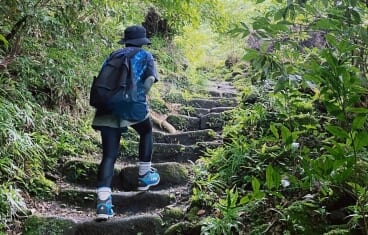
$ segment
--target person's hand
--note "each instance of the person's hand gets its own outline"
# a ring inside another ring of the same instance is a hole
[[[155,80],[156,79],[152,76],[148,76],[150,77],[146,78],[144,82],[145,94],[148,94],[151,87]]]

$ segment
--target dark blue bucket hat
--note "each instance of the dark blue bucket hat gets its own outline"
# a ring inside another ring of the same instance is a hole
[[[150,44],[151,42],[146,36],[146,29],[142,26],[134,25],[136,26],[130,26],[126,28],[124,32],[124,37],[117,43],[122,44],[129,44],[137,46],[141,46],[143,45]]]

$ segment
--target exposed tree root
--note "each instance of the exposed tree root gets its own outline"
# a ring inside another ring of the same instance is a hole
[[[151,118],[154,124],[155,124],[160,127],[160,128],[165,130],[170,133],[176,133],[177,131],[173,126],[164,119],[160,119],[154,112],[151,112]]]

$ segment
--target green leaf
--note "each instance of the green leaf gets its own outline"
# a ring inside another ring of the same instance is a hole
[[[351,14],[355,22],[353,23],[358,24],[362,23],[361,22],[361,17],[358,11],[354,8],[352,8]]]
[[[348,106],[347,111],[354,113],[361,114],[368,114],[368,109],[366,108],[362,108],[349,107]]]
[[[247,204],[250,200],[248,195],[245,196],[240,199],[240,200],[239,204],[242,205]]]
[[[250,31],[249,28],[245,23],[241,22],[240,23],[241,27],[242,25],[241,31],[242,29],[241,33],[242,31],[242,35],[244,38],[249,35]]]
[[[321,56],[325,58],[328,63],[332,68],[336,68],[338,63],[338,60],[334,57],[333,53],[329,50],[324,50],[321,54]]]
[[[365,115],[359,115],[355,117],[353,121],[352,126],[355,129],[359,129],[363,128],[364,125],[367,119],[367,116]]]
[[[272,165],[268,165],[266,169],[266,185],[268,189],[273,190],[271,189],[276,188],[276,190],[279,186],[281,181],[281,176],[277,170],[272,167]]]
[[[260,191],[260,183],[257,178],[253,177],[252,179],[252,183],[251,181],[253,192],[257,193],[256,192]]]
[[[357,135],[356,135],[354,143],[356,151],[360,150],[362,147],[367,146],[368,146],[368,133],[364,131],[360,131],[362,132],[357,133]]]
[[[278,139],[279,137],[278,129],[276,127],[274,123],[271,123],[270,125],[270,129],[274,136]]]
[[[285,143],[286,144],[291,144],[292,142],[292,135],[290,131],[286,126],[282,125],[281,128],[281,135],[282,139]]]
[[[8,48],[8,46],[9,44],[5,37],[1,34],[0,35],[0,43],[1,41],[4,45],[7,50]]]
[[[246,52],[246,53],[243,58],[246,61],[251,61],[255,59],[259,59],[260,55],[261,56],[259,52],[255,50],[251,49],[248,49]]]
[[[273,31],[279,32],[282,31],[280,32],[285,32],[289,31],[289,29],[288,25],[287,25],[283,22],[279,23],[270,25],[270,29]]]
[[[329,125],[325,127],[327,131],[331,133],[333,136],[342,138],[347,139],[349,139],[349,135],[345,130],[338,126]]]
[[[328,29],[332,30],[334,29],[338,29],[338,25],[341,25],[335,20],[333,20],[329,18],[323,18],[319,20],[318,20],[315,25],[315,28],[328,30]],[[328,39],[327,35],[326,35],[326,39]],[[330,43],[332,43],[328,40],[326,40]],[[329,38],[333,38],[332,36]],[[339,24],[336,24],[337,23]]]
[[[341,109],[336,103],[330,102],[324,102],[324,104],[328,112],[333,115],[339,118],[340,118],[341,114],[342,114],[342,110]]]
[[[273,187],[274,189],[275,184],[273,180],[272,173],[273,175],[273,167],[270,165],[268,165],[266,169],[266,184],[267,188],[271,190]]]
[[[258,199],[259,200],[263,198],[264,198],[265,194],[264,192],[260,191],[257,192],[252,194],[253,199]]]
[[[252,24],[254,30],[263,29],[267,29],[269,25],[269,21],[264,17],[260,17],[256,19],[257,20],[253,22],[253,26]]]

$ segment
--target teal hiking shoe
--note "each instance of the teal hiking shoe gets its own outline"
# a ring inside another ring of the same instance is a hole
[[[145,175],[141,176],[139,176],[138,181],[138,190],[143,191],[148,190],[151,186],[155,186],[159,184],[160,180],[160,176],[155,168],[151,168]]]
[[[108,199],[104,200],[97,199],[97,207],[96,212],[97,216],[96,220],[99,221],[105,221],[109,218],[113,217],[114,215],[113,208],[112,210],[113,205],[112,204],[112,200],[111,195]]]

